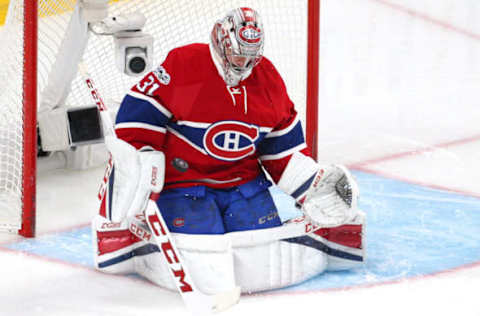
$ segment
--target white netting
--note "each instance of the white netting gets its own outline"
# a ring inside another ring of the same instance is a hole
[[[140,11],[148,18],[144,31],[154,36],[154,65],[160,64],[170,49],[193,42],[207,42],[214,22],[235,7],[248,6],[257,10],[262,16],[266,33],[265,56],[272,60],[285,80],[289,94],[303,118],[305,114],[306,88],[307,17],[307,0],[125,0],[110,2],[110,15]],[[22,48],[23,0],[12,0],[8,18],[0,38],[0,61],[4,70],[0,74],[3,89],[0,93],[0,227],[6,223],[19,225],[21,204],[22,130]],[[76,4],[76,0],[39,0],[38,84],[39,104],[41,103],[41,91],[45,88],[69,20]],[[115,68],[114,45],[112,37],[98,36],[91,34],[84,58],[90,73],[108,106],[119,103],[126,92],[138,79],[125,76]],[[65,103],[72,107],[92,103],[91,96],[82,79],[79,76],[73,80],[70,92]]]
[[[266,35],[265,56],[272,60],[283,76],[292,99],[300,110],[305,108],[306,75],[307,19],[307,1],[273,0],[174,0],[167,1],[155,0],[130,0],[112,4],[110,8],[110,14],[125,13],[139,11],[147,16],[147,23],[144,30],[155,37],[154,48],[155,55],[154,65],[161,63],[170,49],[178,46],[196,42],[208,42],[213,23],[233,8],[241,6],[250,6],[260,12],[264,22]],[[107,102],[119,102],[127,89],[131,87],[139,79],[120,75],[115,66],[113,43],[112,39],[99,36],[91,36],[85,57],[90,71],[101,92],[106,96]],[[74,87],[67,103],[74,104],[80,99],[90,102],[88,95],[83,87],[83,83],[80,77],[74,83]]]
[[[0,36],[0,60],[3,68],[0,72],[0,81],[2,85],[0,92],[0,229],[19,229],[21,224],[21,203],[22,191],[21,184],[23,148],[23,123],[22,90],[23,80],[22,76],[23,60],[23,5],[12,3],[10,7],[12,13],[8,16],[5,27],[3,27]]]

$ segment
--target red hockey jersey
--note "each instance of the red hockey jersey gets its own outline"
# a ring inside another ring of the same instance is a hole
[[[256,178],[261,172],[262,164],[276,182],[279,179],[292,153],[306,149],[302,128],[293,104],[289,98],[282,78],[269,60],[265,57],[253,70],[249,77],[242,81],[235,87],[228,87],[225,83],[213,61],[207,44],[193,44],[172,50],[161,66],[149,73],[125,96],[118,113],[115,127],[118,137],[139,148],[149,146],[164,152],[166,157],[166,173],[165,184],[166,188],[202,185],[218,188],[224,188],[242,184]]]

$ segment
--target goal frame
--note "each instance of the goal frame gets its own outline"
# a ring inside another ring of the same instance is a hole
[[[34,237],[36,229],[36,182],[37,136],[37,113],[38,103],[37,96],[38,92],[37,75],[38,51],[38,0],[23,0],[24,8],[24,22],[23,37],[24,41],[23,80],[23,112],[24,116],[23,127],[23,151],[22,188],[22,225],[18,233],[25,237]],[[316,161],[318,146],[317,142],[318,120],[319,58],[320,0],[308,0],[308,30],[306,78],[307,82],[306,101],[306,141],[313,157]]]
[[[307,55],[307,83],[306,114],[306,141],[311,151],[312,156],[316,161],[318,158],[318,126],[319,86],[319,52],[320,30],[320,0],[309,0],[308,5],[308,32]]]
[[[24,117],[23,124],[23,157],[22,180],[22,225],[19,234],[25,237],[34,237],[36,225],[36,167],[37,145],[37,73],[38,51],[38,0],[23,0],[24,4],[24,26],[23,37],[24,49],[23,72],[23,113]]]

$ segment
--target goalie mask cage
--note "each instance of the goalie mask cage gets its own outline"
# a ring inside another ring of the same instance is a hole
[[[0,95],[0,230],[20,233],[29,238],[35,235],[35,188],[37,141],[37,113],[56,107],[74,107],[92,105],[90,93],[80,76],[76,74],[78,65],[75,61],[58,63],[61,48],[67,38],[72,36],[68,29],[70,21],[78,9],[76,0],[10,0],[6,21],[0,30],[0,59],[2,66],[0,77],[3,86]],[[263,18],[266,40],[264,54],[274,63],[284,79],[289,94],[303,120],[307,141],[315,158],[317,151],[318,55],[320,0],[118,0],[109,2],[109,16],[128,14],[139,10],[148,19],[143,30],[155,38],[153,65],[159,65],[171,48],[195,42],[208,42],[213,23],[233,8],[247,6],[257,10]],[[108,107],[116,107],[130,87],[139,80],[120,73],[115,66],[115,51],[112,37],[95,35],[90,32],[82,58]],[[73,71],[72,80],[68,80],[68,87],[52,98],[52,91],[57,91],[54,78]],[[72,47],[75,52],[84,49]]]

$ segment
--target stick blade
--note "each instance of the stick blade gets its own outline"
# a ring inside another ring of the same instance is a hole
[[[237,286],[233,289],[232,290],[217,294],[214,297],[214,301],[212,309],[214,313],[223,311],[237,304],[240,300],[241,288]]]

